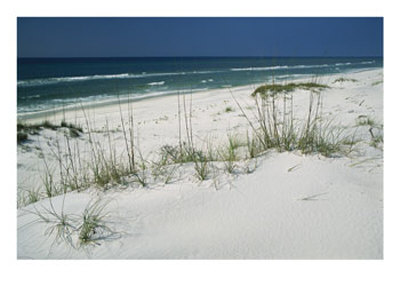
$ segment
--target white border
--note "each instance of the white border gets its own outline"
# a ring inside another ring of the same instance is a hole
[[[390,1],[273,1],[227,1],[203,0],[192,3],[180,1],[92,1],[72,0],[63,2],[57,1],[16,1],[1,9],[1,71],[2,94],[1,105],[2,145],[1,150],[2,190],[6,192],[1,199],[1,219],[2,240],[0,249],[2,300],[124,300],[128,299],[147,300],[267,300],[315,300],[395,300],[399,300],[399,291],[396,287],[395,276],[399,270],[399,202],[398,181],[399,131],[399,80],[397,75],[399,68],[398,28],[400,28],[395,4],[385,5]],[[385,259],[381,261],[271,261],[104,261],[16,261],[16,215],[15,204],[16,168],[15,125],[16,87],[16,16],[384,16],[385,36],[384,50],[385,102]]]

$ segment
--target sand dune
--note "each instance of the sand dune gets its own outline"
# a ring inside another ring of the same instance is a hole
[[[322,116],[332,121],[332,125],[345,133],[353,133],[356,141],[355,148],[350,154],[327,157],[317,153],[305,155],[298,151],[286,152],[271,150],[254,159],[237,160],[235,173],[226,173],[222,163],[215,163],[212,174],[203,182],[195,175],[193,162],[177,166],[171,181],[151,179],[145,188],[135,183],[99,188],[92,187],[41,200],[18,209],[18,258],[110,258],[119,259],[166,258],[185,259],[321,259],[381,259],[383,255],[383,143],[371,143],[371,135],[383,135],[383,69],[365,71],[320,77],[317,82],[331,86],[322,92],[323,106]],[[24,122],[35,123],[45,119],[58,124],[62,120],[81,125],[87,132],[87,119],[96,139],[106,146],[111,139],[117,155],[127,153],[120,116],[128,125],[130,108],[134,111],[135,144],[148,162],[154,161],[163,145],[177,145],[179,136],[177,95],[150,99],[128,104],[98,106],[39,116],[24,116]],[[244,141],[250,128],[235,100],[254,118],[254,101],[250,96],[255,87],[247,87],[200,92],[185,96],[187,100],[192,99],[192,125],[195,144],[205,150],[210,143],[215,147],[228,144],[228,134]],[[31,135],[28,142],[18,147],[18,187],[22,192],[41,188],[41,178],[45,170],[43,159],[56,171],[58,163],[54,155],[57,145],[64,151],[67,147],[63,129],[54,130],[44,129],[37,135]],[[65,214],[70,217],[74,226],[79,227],[75,222],[90,204],[99,200],[105,205],[105,228],[97,234],[95,242],[86,246],[77,246],[80,231],[75,231],[68,237],[73,241],[72,245],[57,235],[57,230],[50,231],[53,224],[38,218],[38,212],[46,213],[46,208]],[[310,91],[296,90],[293,94],[295,114],[299,121],[307,114]],[[90,158],[89,137],[86,133],[72,141],[84,160]],[[60,177],[54,172],[54,181]],[[341,78],[354,80],[337,80]]]

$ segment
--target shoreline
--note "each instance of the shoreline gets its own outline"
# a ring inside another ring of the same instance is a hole
[[[168,98],[177,98],[178,93],[182,94],[186,94],[191,93],[185,90],[185,92],[178,91],[174,91],[162,95],[146,96],[140,97],[135,99],[131,99],[128,97],[124,97],[120,100],[116,99],[106,100],[98,102],[93,101],[93,102],[84,103],[81,105],[75,104],[71,104],[65,107],[63,107],[36,112],[22,113],[17,114],[17,121],[30,121],[39,119],[44,120],[48,120],[45,118],[49,117],[54,119],[58,115],[68,113],[77,112],[88,109],[105,109],[109,107],[118,107],[121,105],[133,104],[146,101],[158,100]],[[205,89],[202,91],[196,91],[190,94],[197,96],[205,93],[226,91],[227,88],[217,88],[213,89]],[[252,85],[237,86],[230,90],[240,90],[245,89],[250,87]]]
[[[177,99],[178,93],[187,95],[190,94],[194,97],[200,97],[204,94],[214,93],[216,95],[228,92],[229,93],[244,90],[254,89],[255,85],[259,86],[269,82],[249,84],[232,87],[204,89],[204,91],[196,91],[191,94],[188,90],[176,91],[172,91],[162,95],[156,95],[152,96],[144,95],[134,99],[129,98],[129,96],[125,95],[120,99],[114,98],[97,102],[95,101],[78,104],[70,104],[66,106],[57,108],[34,112],[17,113],[17,122],[34,122],[50,120],[60,120],[60,115],[70,116],[71,114],[81,112],[83,110],[99,109],[100,111],[103,109],[112,108],[114,112],[116,108],[129,104],[133,105],[139,103],[147,101],[157,101],[163,99],[169,99],[173,98]],[[340,73],[332,73],[316,77],[314,76],[306,76],[301,78],[297,78],[289,80],[283,79],[274,82],[290,82],[313,81],[317,78],[318,81],[336,76],[368,72],[372,72],[378,70],[383,70],[383,66],[378,68],[358,69]],[[66,117],[65,119],[71,119]]]

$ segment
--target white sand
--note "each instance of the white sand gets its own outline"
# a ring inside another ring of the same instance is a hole
[[[52,199],[55,209],[60,210],[64,199],[66,213],[80,214],[91,200],[101,199],[107,202],[107,224],[115,233],[94,247],[74,249],[63,243],[54,243],[54,235],[46,235],[50,224],[34,222],[38,217],[28,211],[42,210],[50,204],[48,199],[18,210],[18,258],[179,258],[228,259],[262,258],[267,259],[316,258],[377,259],[383,258],[383,150],[370,145],[369,126],[356,126],[356,120],[361,114],[370,117],[378,124],[383,124],[383,84],[375,84],[383,79],[382,69],[323,77],[319,81],[333,87],[323,92],[324,116],[332,119],[346,131],[355,131],[360,140],[350,157],[326,158],[320,155],[305,156],[296,152],[284,153],[270,152],[257,160],[258,167],[252,174],[222,175],[200,183],[195,177],[193,167],[189,165],[180,169],[178,179],[167,185],[154,182],[144,189],[134,185],[116,187],[103,191],[92,188],[82,192],[73,192]],[[210,141],[217,145],[227,143],[227,131],[241,137],[249,128],[227,89],[193,94],[193,127],[196,143],[200,148]],[[160,147],[166,144],[176,145],[178,141],[177,96],[168,96],[133,103],[136,131],[142,153],[148,158],[153,158]],[[51,158],[51,150],[57,137],[63,137],[60,131],[44,130],[29,143],[30,151],[18,146],[18,186],[28,190],[39,186],[44,163],[35,147],[41,147],[50,164],[57,165]],[[110,129],[120,129],[120,113],[117,104],[86,109],[95,130],[102,130],[107,119]],[[305,116],[310,92],[296,91],[294,95],[296,116]],[[231,90],[234,96],[245,108],[254,103],[250,96],[255,87],[242,87]],[[67,121],[85,125],[82,110],[65,112]],[[118,153],[123,152],[125,147],[121,131],[117,131],[112,138]],[[88,156],[87,136],[78,139],[82,149],[82,156]],[[331,83],[339,77],[354,78],[356,82]],[[64,116],[60,113],[46,117],[51,121],[59,122]],[[127,105],[122,105],[125,121],[127,121]],[[107,136],[101,133],[96,138],[107,141]],[[234,112],[225,112],[226,107],[232,107]],[[44,120],[42,116],[28,121]],[[64,142],[60,139],[61,149]]]

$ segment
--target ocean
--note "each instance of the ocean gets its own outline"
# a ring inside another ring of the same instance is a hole
[[[132,101],[142,100],[151,97],[172,94],[182,91],[194,92],[252,84],[259,84],[270,81],[285,81],[303,77],[316,76],[368,69],[379,68],[383,66],[383,59],[379,57],[301,58],[290,57],[268,58],[255,57],[245,58],[198,57],[194,58],[179,58],[19,58],[17,62],[17,114],[23,114],[48,110],[91,102],[108,102],[128,99]]]

